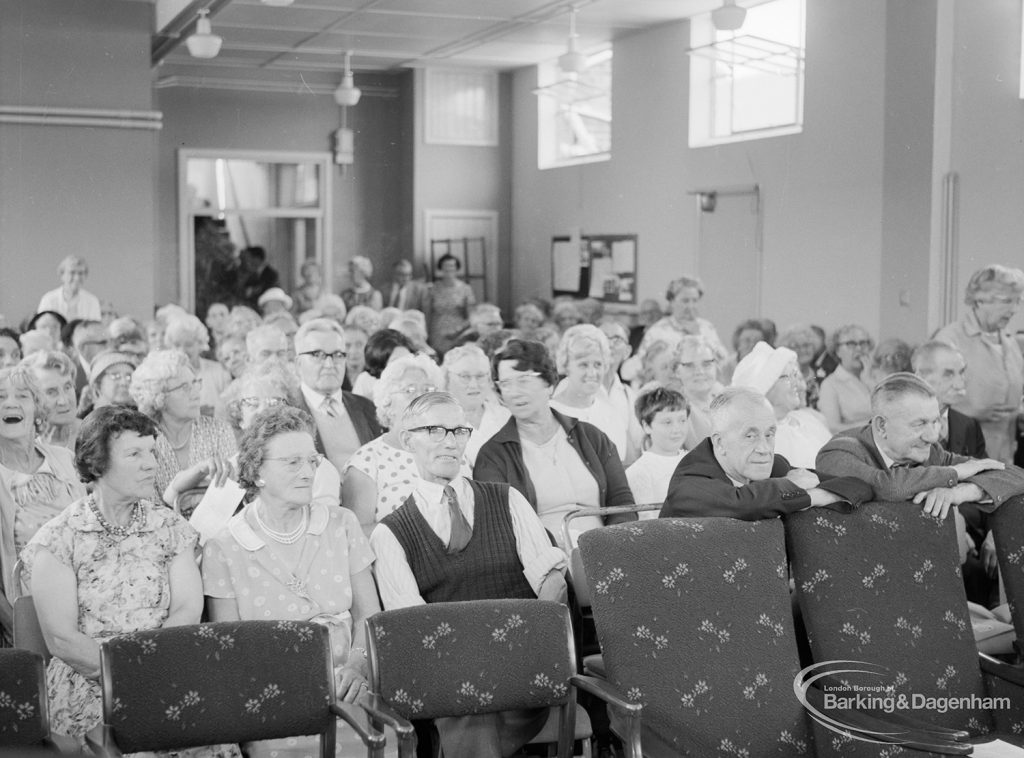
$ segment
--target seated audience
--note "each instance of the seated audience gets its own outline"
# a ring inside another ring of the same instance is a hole
[[[352,392],[372,400],[374,387],[385,367],[393,360],[415,353],[415,346],[405,335],[395,329],[381,329],[369,335],[364,352],[364,370],[355,380]]]
[[[339,322],[322,318],[309,321],[301,326],[295,337],[296,369],[300,382],[299,407],[311,414],[314,422],[317,450],[325,454],[339,472],[344,471],[349,458],[359,447],[381,435],[373,403],[366,398],[342,390],[346,355],[344,349],[344,333]]]
[[[182,352],[175,350],[159,350],[149,354],[134,372],[129,391],[139,410],[154,420],[159,431],[154,449],[157,464],[155,499],[176,507],[180,496],[188,490],[208,485],[211,481],[221,484],[231,471],[227,461],[237,450],[234,436],[225,421],[200,414],[200,396],[202,379],[197,376],[188,357]],[[196,503],[186,503],[182,513],[187,519]]]
[[[68,355],[73,359],[75,372],[74,377],[74,387],[76,395],[80,395],[89,380],[89,366],[92,359],[100,352],[108,348],[109,339],[106,328],[100,321],[79,320],[69,324]]]
[[[231,375],[225,368],[215,361],[201,357],[203,353],[209,350],[209,339],[207,329],[197,317],[189,315],[169,320],[164,337],[164,343],[167,349],[180,351],[188,357],[192,370],[200,380],[200,401],[202,415],[212,416],[218,406],[220,396],[230,383]]]
[[[803,406],[818,410],[819,385],[813,365],[814,358],[817,347],[817,335],[809,326],[799,325],[793,325],[780,333],[777,342],[777,346],[788,348],[796,354],[800,373],[807,388],[803,395]]]
[[[326,291],[323,282],[322,268],[316,260],[307,259],[301,264],[300,271],[301,282],[298,287],[292,292],[293,312],[299,314],[318,306],[318,301]]]
[[[250,331],[245,337],[247,362],[252,364],[264,362],[271,359],[287,362],[290,358],[288,340],[284,332],[275,326],[265,324]]]
[[[49,352],[56,351],[61,349],[60,343],[54,341],[53,337],[51,332],[45,329],[37,328],[23,332],[19,337],[20,346],[22,355],[27,358],[31,355],[38,352]]]
[[[244,337],[237,336],[230,334],[217,344],[216,351],[217,360],[228,372],[232,378],[237,378],[244,370],[248,361],[247,345]]]
[[[639,364],[639,373],[637,377],[637,382],[639,386],[638,392],[643,392],[658,387],[662,387],[679,391],[682,387],[677,373],[678,365],[678,360],[675,348],[667,341],[656,341],[648,345]],[[625,361],[624,370],[630,361]]]
[[[849,325],[838,328],[833,336],[833,350],[839,362],[835,370],[821,382],[819,393],[819,409],[825,417],[832,433],[864,425],[871,418],[871,386],[867,383],[869,358],[874,342],[865,330],[857,325]]]
[[[637,351],[643,339],[644,334],[649,327],[664,317],[661,305],[656,299],[646,298],[640,302],[637,313],[635,325],[629,329],[629,342],[632,353]]]
[[[569,298],[558,298],[552,306],[552,312],[551,321],[561,333],[573,326],[583,323],[583,316],[575,299]]]
[[[604,316],[604,301],[589,297],[577,301],[577,306],[582,320],[581,323],[594,325],[596,326]]]
[[[165,322],[159,319],[148,320],[145,325],[147,347],[150,352],[160,349],[164,349],[164,343],[163,343],[166,326]]]
[[[874,389],[871,396],[872,417],[870,423],[858,429],[836,435],[820,452],[817,459],[817,470],[824,476],[852,476],[871,484],[876,500],[893,501],[911,500],[921,505],[927,514],[945,519],[950,506],[990,499],[991,505],[978,506],[989,511],[1012,495],[1024,492],[1024,471],[990,458],[975,459],[945,451],[938,443],[940,424],[939,402],[931,386],[913,374],[901,373],[889,376]]]
[[[732,345],[735,351],[722,362],[719,369],[720,379],[723,384],[729,384],[732,380],[732,374],[739,362],[749,354],[756,344],[763,341],[771,347],[774,343],[773,339],[769,339],[768,330],[765,326],[763,320],[757,319],[748,319],[741,322],[734,331],[732,337]]]
[[[468,319],[470,324],[456,338],[457,345],[478,341],[493,333],[503,329],[504,325],[500,309],[496,305],[484,302],[476,304],[470,309]]]
[[[410,493],[414,476],[414,465],[409,453],[401,446],[399,422],[403,411],[412,400],[422,394],[435,391],[442,381],[441,370],[428,356],[417,354],[404,356],[393,361],[382,372],[380,380],[374,387],[374,399],[380,424],[388,430],[382,435],[369,441],[356,450],[343,470],[342,503],[356,513],[359,522],[368,536],[378,522],[400,505]]]
[[[350,286],[342,290],[341,297],[347,309],[351,309],[358,305],[364,305],[378,311],[384,306],[381,292],[373,287],[369,280],[373,274],[373,262],[365,256],[355,256],[349,261],[348,268]]]
[[[424,320],[417,316],[414,311],[407,314],[403,313],[388,323],[388,328],[399,332],[406,336],[412,345],[415,353],[424,353],[436,358],[436,352],[428,343],[428,336]]]
[[[516,307],[514,314],[514,322],[515,326],[521,333],[524,339],[534,339],[534,333],[546,320],[543,312],[535,303],[529,302],[524,302]]]
[[[40,529],[22,554],[26,568],[25,582],[33,595],[45,641],[53,655],[47,670],[47,686],[51,724],[55,732],[79,738],[101,721],[100,641],[115,635],[199,622],[202,609],[202,586],[196,559],[197,532],[178,514],[150,501],[156,468],[153,450],[157,431],[152,421],[137,411],[121,406],[109,406],[98,410],[84,422],[74,463],[82,480],[90,484],[91,494],[77,493],[78,499]],[[222,746],[186,753],[190,755],[239,756],[236,746]]]
[[[54,311],[46,310],[35,313],[26,326],[25,332],[40,330],[49,335],[52,345],[51,349],[62,349],[63,345],[62,337],[68,322],[63,315]]]
[[[535,598],[566,602],[565,555],[551,545],[530,504],[510,485],[476,481],[460,477],[460,462],[471,430],[457,401],[449,393],[436,392],[423,395],[411,403],[401,418],[401,442],[414,458],[417,476],[403,505],[384,519],[370,539],[377,558],[376,576],[386,610],[436,602],[504,598]],[[539,731],[548,715],[546,709],[436,719],[442,749],[446,758],[497,758],[513,754]]]
[[[12,329],[5,327],[0,328],[0,369],[16,366],[22,359],[22,354],[19,339],[19,334]]]
[[[587,323],[569,327],[563,334],[556,356],[556,367],[560,375],[565,377],[556,387],[550,403],[551,408],[564,414],[592,424],[606,434],[616,447],[621,461],[628,464],[631,452],[628,436],[628,418],[617,413],[603,388],[604,374],[611,363],[610,346],[604,333],[594,325]]]
[[[832,436],[822,415],[813,410],[803,407],[803,385],[796,354],[787,348],[773,348],[765,342],[759,342],[748,355],[741,360],[733,375],[733,386],[746,386],[764,394],[771,405],[776,417],[775,451],[783,456],[793,465],[799,468],[813,469],[818,451]]]
[[[37,352],[25,359],[24,364],[33,372],[42,403],[42,413],[46,419],[46,424],[39,430],[39,439],[44,442],[63,447],[73,451],[80,424],[76,414],[77,410],[77,401],[74,383],[76,371],[75,363],[65,353],[57,351]]]
[[[269,316],[282,312],[286,313],[290,311],[293,305],[293,299],[279,287],[272,287],[261,294],[256,303],[265,320]]]
[[[850,508],[844,497],[825,489],[816,474],[805,469],[793,468],[783,456],[774,454],[775,413],[763,394],[746,387],[729,387],[716,397],[711,406],[712,434],[683,457],[672,476],[660,517],[727,517],[750,521],[781,516],[812,507],[836,505],[843,510]],[[854,482],[843,481],[839,484],[845,490],[852,490],[851,499],[858,503],[868,498],[870,491]]]
[[[108,337],[108,349],[133,355],[137,361],[141,361],[149,351],[145,330],[141,324],[132,317],[120,317],[111,322],[107,327]]]
[[[78,418],[83,419],[96,408],[112,405],[122,405],[135,407],[130,394],[130,386],[133,373],[139,362],[135,355],[113,351],[106,351],[96,356],[91,364],[90,383],[85,389],[78,405]]]
[[[816,344],[814,357],[811,364],[814,369],[816,378],[819,384],[837,368],[839,362],[834,353],[829,347],[824,329],[812,323],[809,327],[814,335]]]
[[[231,310],[230,315],[228,333],[243,338],[248,332],[262,324],[262,319],[258,312],[252,308],[246,305],[235,305]]]
[[[468,344],[452,348],[446,353],[441,367],[444,389],[452,394],[463,409],[467,424],[473,428],[473,433],[467,441],[465,449],[465,463],[472,470],[481,446],[509,420],[510,413],[496,398],[491,377],[489,358],[478,345]]]
[[[673,349],[684,336],[702,336],[717,362],[725,360],[728,354],[720,339],[715,327],[708,321],[699,316],[699,304],[704,294],[703,285],[696,277],[684,276],[672,281],[669,285],[666,295],[670,311],[669,315],[659,320],[648,328],[637,354],[641,360],[650,345],[658,341],[664,341]]]
[[[555,366],[543,345],[536,342],[513,339],[492,358],[491,370],[502,400],[511,413],[509,421],[481,447],[474,470],[476,480],[507,483],[523,494],[540,516],[545,526],[558,540],[562,539],[562,520],[568,512],[578,506],[603,507],[634,504],[618,452],[609,438],[595,426],[554,410],[549,402],[558,377]],[[573,521],[577,532],[603,525],[600,518],[580,518]],[[608,517],[607,523],[617,523],[633,519],[622,515]]]
[[[366,306],[357,306],[349,310],[344,319],[344,325],[354,325],[363,329],[369,337],[381,329],[382,325],[382,321],[381,312],[376,311]]]
[[[209,335],[215,346],[229,333],[230,325],[230,311],[227,305],[221,302],[213,302],[208,306],[204,323],[209,331]]]
[[[711,434],[710,410],[714,399],[724,390],[717,378],[718,374],[718,362],[711,347],[702,336],[686,335],[679,342],[675,352],[675,374],[677,386],[686,399],[690,409],[689,422],[689,431],[686,442],[687,449],[693,449],[704,439]]]
[[[88,275],[88,265],[84,259],[76,255],[69,255],[60,262],[58,270],[62,285],[43,294],[36,311],[38,312],[51,311],[59,314],[67,321],[74,319],[102,320],[102,311],[99,299],[82,287]]]
[[[429,285],[422,281],[413,278],[414,271],[412,263],[404,258],[394,263],[392,269],[392,281],[388,289],[384,304],[387,307],[397,308],[401,311],[412,309],[424,311],[428,305],[429,297]]]
[[[627,455],[625,461],[630,462],[636,459],[641,451],[641,441],[643,434],[635,414],[636,392],[620,378],[620,370],[623,364],[630,356],[631,350],[628,339],[628,331],[622,323],[606,316],[598,326],[608,340],[610,351],[610,359],[602,379],[602,388],[617,417],[626,419],[627,433]]]
[[[940,329],[934,338],[955,345],[966,361],[966,396],[955,404],[958,411],[979,420],[982,426],[989,455],[1008,464],[1013,463],[1024,382],[1024,354],[1007,327],[1019,309],[1024,288],[1024,271],[993,263],[973,273],[966,287],[965,299],[968,309],[960,319]]]
[[[431,346],[442,357],[444,352],[455,344],[455,338],[468,324],[469,309],[476,303],[475,295],[470,285],[458,278],[463,265],[460,259],[450,254],[444,254],[437,261],[437,277],[430,288],[428,305],[425,310],[430,316],[428,332]]]
[[[259,297],[267,290],[279,286],[279,275],[276,269],[268,263],[266,250],[261,246],[251,246],[243,249],[239,254],[240,268],[240,294],[243,301],[252,308],[257,307]]]
[[[342,387],[343,390],[351,391],[359,375],[364,371],[366,363],[365,350],[369,336],[359,325],[346,323],[343,328],[344,334],[344,347],[346,354],[345,376]]]
[[[688,430],[689,407],[682,394],[671,389],[655,388],[639,395],[635,405],[635,412],[644,434],[644,452],[626,471],[627,480],[636,501],[643,504],[656,503],[662,504],[666,500],[670,480],[677,466],[687,452],[684,446]],[[641,512],[638,518],[657,518],[658,511]]]
[[[12,624],[11,606],[8,598],[14,598],[13,573],[14,565],[23,548],[42,525],[57,515],[69,504],[86,493],[74,467],[72,452],[65,448],[40,441],[37,435],[47,424],[45,404],[33,371],[25,366],[0,369],[0,516],[0,629],[0,645],[11,642]]]
[[[293,621],[314,621],[329,627],[337,696],[349,703],[368,689],[364,620],[380,610],[370,568],[375,558],[351,511],[313,500],[313,478],[322,455],[315,450],[310,416],[301,410],[281,405],[260,412],[246,429],[239,444],[239,482],[247,489],[247,504],[220,533],[204,544],[202,578],[211,621],[274,619]],[[248,743],[244,747],[249,758],[313,754],[318,740],[317,736]]]
[[[870,366],[864,377],[872,388],[892,373],[912,372],[911,357],[913,351],[909,344],[899,338],[889,338],[879,342],[872,355]]]

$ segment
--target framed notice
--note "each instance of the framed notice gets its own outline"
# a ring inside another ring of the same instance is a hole
[[[636,304],[636,289],[638,237],[634,235],[585,235],[580,237],[578,242],[569,237],[553,237],[552,242],[552,288],[554,296],[565,295],[581,298],[592,298],[611,303]]]

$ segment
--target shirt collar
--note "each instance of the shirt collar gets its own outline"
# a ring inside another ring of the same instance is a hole
[[[313,389],[306,384],[302,383],[300,387],[304,397],[310,409],[320,411],[327,397],[333,398],[336,402],[340,409],[342,407],[343,399],[342,392],[340,388],[328,396]]]
[[[250,551],[256,551],[266,546],[266,542],[260,533],[255,530],[251,524],[249,518],[252,512],[260,501],[258,497],[247,505],[242,512],[232,517],[228,524],[229,532],[243,549]],[[328,524],[330,515],[326,503],[317,502],[310,505],[310,518],[306,533],[313,535],[321,535],[325,530]]]
[[[415,480],[415,490],[429,503],[434,504],[443,502],[444,490],[446,486],[451,486],[455,492],[457,497],[461,496],[464,486],[464,480],[461,476],[457,476],[446,484],[441,484],[428,481],[419,476]]]

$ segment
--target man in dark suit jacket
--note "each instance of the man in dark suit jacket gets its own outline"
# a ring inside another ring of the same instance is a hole
[[[945,518],[950,507],[990,499],[991,503],[979,504],[983,510],[992,510],[1008,498],[1024,492],[1024,470],[990,459],[975,459],[944,450],[938,443],[941,423],[938,398],[929,384],[913,374],[897,373],[885,378],[872,392],[873,419],[862,429],[840,432],[817,455],[816,466],[821,475],[854,476],[872,485],[875,499],[893,501],[910,500],[921,505],[929,515]]]
[[[429,303],[429,285],[424,282],[413,279],[413,264],[404,258],[394,264],[393,268],[392,283],[384,294],[384,305],[388,307],[395,307],[405,310],[418,310],[426,314]]]
[[[848,511],[851,500],[859,504],[868,494],[866,489],[849,482],[820,482],[816,474],[805,469],[792,468],[783,456],[774,454],[774,434],[777,422],[773,409],[762,394],[742,386],[726,389],[711,405],[712,433],[680,461],[672,477],[660,517],[678,517],[713,516],[752,520],[776,517],[817,506],[827,506]],[[836,494],[823,487],[833,487],[844,494]]]
[[[333,463],[340,473],[351,454],[362,445],[379,436],[382,431],[376,415],[376,408],[370,400],[341,389],[345,368],[344,332],[336,321],[321,318],[312,320],[302,325],[295,335],[296,366],[300,380],[300,406],[313,417],[316,427],[316,447]]]

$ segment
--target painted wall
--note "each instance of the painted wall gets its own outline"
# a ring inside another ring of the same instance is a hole
[[[157,90],[158,104],[165,114],[159,153],[159,270],[156,283],[157,302],[178,300],[177,151],[182,148],[329,152],[332,132],[340,126],[340,110],[331,97],[304,92],[285,94],[171,87]],[[336,292],[342,285],[348,259],[357,254],[369,255],[378,265],[375,281],[386,282],[391,261],[406,255],[412,244],[411,122],[410,101],[411,73],[357,78],[357,86],[385,92],[386,96],[365,94],[358,105],[348,110],[348,126],[355,131],[355,164],[342,170],[333,166],[333,254]]]
[[[663,26],[622,39],[615,46],[613,93],[613,157],[609,162],[541,171],[536,168],[535,70],[518,70],[514,80],[513,277],[515,298],[550,290],[550,238],[577,226],[590,233],[639,233],[639,297],[663,297],[666,280],[695,269],[698,211],[688,189],[759,184],[764,204],[763,313],[781,324],[812,320],[830,327],[856,320],[875,333],[879,325],[884,121],[886,4],[880,0],[852,3],[834,0],[808,2],[807,65],[804,132],[797,135],[692,150],[687,147],[688,23]],[[721,334],[731,333],[733,324],[718,324]],[[708,299],[726,295],[711,292]]]
[[[57,268],[60,259],[73,252],[87,258],[91,271],[85,287],[126,313],[146,314],[151,311],[155,228],[155,161],[158,132],[104,127],[70,127],[0,124],[0,263],[7,274],[0,278],[0,310],[12,324],[33,313],[42,293],[58,285]],[[69,3],[58,0],[0,0],[0,105],[119,109],[146,111],[153,109],[148,58],[153,8],[149,3],[91,0]]]

